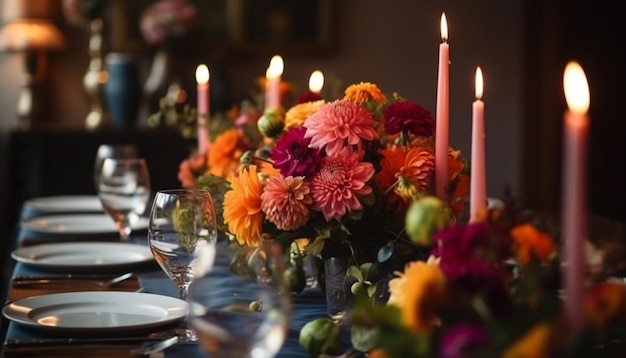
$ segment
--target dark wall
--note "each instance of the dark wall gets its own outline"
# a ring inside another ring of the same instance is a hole
[[[563,71],[568,61],[575,60],[581,64],[587,77],[590,90],[590,119],[588,177],[589,211],[595,214],[606,216],[626,222],[626,190],[621,172],[625,157],[626,119],[623,108],[626,100],[626,63],[625,44],[626,28],[623,24],[626,13],[621,3],[609,0],[591,1],[558,0],[554,1],[530,0],[527,5],[527,61],[525,71],[527,75],[524,123],[524,197],[530,206],[539,209],[554,211],[560,209],[561,191],[562,122],[566,106],[562,85]]]

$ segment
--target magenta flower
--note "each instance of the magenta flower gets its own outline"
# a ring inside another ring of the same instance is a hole
[[[498,238],[488,223],[483,222],[474,224],[452,226],[438,232],[435,236],[435,244],[431,254],[441,258],[440,267],[448,279],[453,285],[457,285],[472,293],[484,291],[500,291],[504,284],[503,258],[487,256],[497,252],[497,248],[494,244]]]
[[[357,195],[366,195],[372,192],[372,188],[366,183],[373,177],[375,170],[371,163],[361,161],[363,153],[348,148],[344,148],[333,156],[323,157],[319,170],[310,179],[311,187],[314,203],[314,209],[322,212],[327,222],[335,219],[339,222],[348,212],[362,209],[362,205]]]
[[[319,150],[309,147],[311,140],[310,138],[304,138],[306,128],[302,127],[295,127],[284,133],[276,142],[275,147],[270,150],[270,157],[274,162],[274,167],[278,168],[285,177],[292,176],[303,176],[307,177],[313,174],[318,168],[321,161],[321,155]]]
[[[463,323],[454,326],[446,330],[443,334],[440,341],[440,358],[458,358],[478,356],[477,351],[485,347],[489,344],[490,340],[489,334],[484,327],[470,323]]]
[[[418,104],[408,101],[399,101],[388,106],[384,111],[384,121],[385,131],[389,134],[393,135],[402,132],[409,132],[415,135],[429,137],[434,134],[435,127],[435,123],[429,111]]]
[[[311,138],[311,146],[315,148],[321,149],[325,147],[326,152],[330,157],[341,151],[345,146],[353,146],[359,149],[363,148],[363,141],[370,141],[378,138],[378,134],[375,129],[375,122],[371,112],[361,105],[355,102],[347,100],[337,100],[323,105],[305,121],[304,126],[308,129],[304,137]]]

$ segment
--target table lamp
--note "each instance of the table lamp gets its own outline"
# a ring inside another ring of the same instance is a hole
[[[64,44],[64,38],[56,26],[49,20],[34,18],[15,18],[5,23],[0,31],[0,51],[23,52],[25,57],[25,73],[24,80],[17,106],[17,112],[19,120],[18,126],[23,129],[29,129],[39,110],[39,105],[37,95],[39,84],[45,79],[47,63],[47,54],[49,50],[61,48]]]

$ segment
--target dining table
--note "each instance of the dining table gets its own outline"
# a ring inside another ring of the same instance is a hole
[[[27,324],[2,316],[2,327],[4,340],[0,357],[26,356],[39,357],[79,356],[84,357],[119,357],[134,356],[130,348],[166,337],[175,327],[184,323],[184,318],[162,325],[151,326],[137,332],[114,331],[108,330],[94,335],[91,331],[88,335],[80,329],[50,330],[40,326]],[[61,285],[16,285],[14,279],[20,276],[31,275],[51,275],[50,267],[33,264],[18,260],[11,260],[13,266],[11,278],[4,284],[5,305],[31,297],[50,297],[44,295],[49,295],[72,292],[92,292],[95,296],[100,292],[134,292],[178,298],[178,291],[174,283],[152,258],[133,266],[130,277],[112,285],[96,285],[92,282],[81,280],[74,280]],[[105,215],[99,206],[90,211],[87,207],[56,209],[51,211],[45,206],[29,205],[32,201],[27,200],[22,207],[12,247],[12,251],[43,247],[50,244],[69,243],[78,244],[88,242],[107,243],[119,241],[117,231],[89,232],[88,233],[38,230],[24,224],[37,219],[58,217],[62,214],[66,217],[82,215]],[[327,316],[325,294],[319,286],[311,285],[300,292],[292,294],[292,306],[291,323],[283,345],[276,357],[307,357],[306,351],[299,343],[299,331],[306,323],[314,319]],[[209,357],[201,349],[198,343],[194,342],[180,342],[165,350],[150,356],[172,358],[179,357],[192,358]],[[131,244],[147,246],[147,227],[135,230],[131,236]],[[61,341],[74,342],[63,349],[47,343],[49,339]],[[106,344],[97,344],[87,341],[81,345],[82,338],[106,338]],[[71,274],[92,274],[87,268]],[[228,279],[224,277],[223,285],[228,285]],[[14,344],[17,340],[27,344]]]

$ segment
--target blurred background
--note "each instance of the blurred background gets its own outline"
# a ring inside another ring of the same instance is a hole
[[[507,188],[528,208],[558,212],[560,203],[562,117],[566,107],[562,87],[563,70],[568,60],[577,60],[586,72],[591,91],[589,165],[589,210],[596,214],[626,221],[626,197],[620,167],[624,160],[625,120],[622,109],[626,94],[623,11],[615,1],[551,0],[468,1],[358,0],[281,1],[277,0],[207,0],[187,1],[193,5],[195,20],[188,22],[184,8],[156,9],[154,0],[72,0],[0,0],[0,17],[4,26],[31,17],[53,25],[59,31],[42,42],[0,39],[0,228],[6,241],[10,237],[21,202],[28,197],[63,194],[68,185],[52,185],[53,180],[71,182],[74,172],[85,166],[91,169],[96,141],[138,141],[161,160],[158,185],[176,185],[176,164],[190,152],[175,135],[151,134],[146,119],[158,109],[158,100],[174,82],[186,93],[185,101],[195,107],[196,91],[194,74],[197,64],[206,63],[211,71],[211,111],[215,116],[253,97],[272,55],[282,55],[285,65],[283,80],[289,82],[296,93],[305,91],[311,71],[320,69],[326,76],[324,92],[330,99],[349,85],[361,81],[374,82],[386,93],[396,92],[435,113],[440,17],[444,11],[448,20],[450,52],[450,143],[470,156],[471,134],[471,106],[474,99],[475,66],[481,66],[485,82],[487,190],[489,196],[500,197]],[[86,82],[88,70],[107,71],[113,81],[113,65],[131,62],[138,73],[122,86],[140,95],[137,113],[124,125],[113,125],[108,103],[99,103]],[[168,28],[166,36],[149,22],[180,10],[181,28]],[[94,6],[73,19],[64,7],[77,4]],[[33,91],[31,106],[23,105],[24,89]],[[77,183],[71,193],[94,191]],[[102,118],[90,114],[100,105]]]

